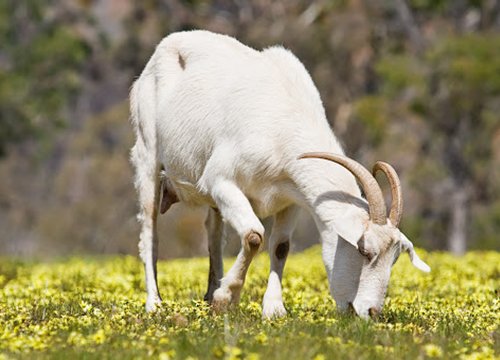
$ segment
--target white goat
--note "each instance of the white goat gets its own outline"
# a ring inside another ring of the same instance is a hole
[[[402,209],[399,181],[395,172],[387,163],[378,162],[374,170],[381,169],[392,183],[393,206],[388,220],[381,190],[373,176],[359,164],[343,155],[343,150],[329,127],[318,91],[302,63],[290,52],[280,47],[271,47],[260,52],[245,46],[233,38],[204,31],[173,33],[162,40],[131,90],[131,117],[137,138],[130,157],[136,171],[135,183],[140,200],[140,255],[145,265],[147,292],[146,310],[151,311],[161,302],[156,281],[157,246],[156,219],[159,208],[162,185],[159,174],[163,167],[167,178],[164,185],[160,211],[165,211],[177,199],[191,205],[212,207],[208,220],[210,260],[209,288],[206,297],[217,308],[226,308],[229,304],[238,302],[248,267],[264,240],[264,228],[259,219],[273,215],[274,223],[269,239],[271,266],[268,286],[263,301],[263,317],[272,317],[286,314],[282,299],[281,279],[295,220],[297,205],[306,208],[312,215],[321,235],[323,259],[328,275],[331,291],[339,309],[353,308],[361,317],[373,316],[381,310],[392,267],[401,251],[407,251],[416,267],[425,271],[431,270],[417,256],[410,241],[397,229]],[[235,229],[241,240],[242,247],[232,268],[223,278],[221,251],[222,220]],[[362,198],[356,179],[363,188],[368,200]]]

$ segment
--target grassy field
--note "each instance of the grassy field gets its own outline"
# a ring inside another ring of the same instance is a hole
[[[286,318],[274,321],[262,321],[260,304],[266,284],[268,268],[268,254],[261,254],[251,266],[239,308],[216,316],[202,300],[208,271],[208,261],[204,259],[167,261],[159,263],[159,279],[164,305],[158,312],[149,315],[144,312],[145,295],[142,265],[136,257],[90,258],[74,258],[49,263],[13,261],[5,258],[0,260],[0,359],[19,358],[82,358],[91,359],[168,358],[285,359],[409,359],[442,358],[486,359],[499,358],[500,282],[500,252],[472,252],[459,259],[445,253],[421,253],[432,268],[431,274],[424,274],[413,269],[406,256],[402,256],[394,268],[383,314],[378,322],[368,321],[337,313],[334,302],[328,292],[327,282],[318,247],[291,256],[285,269],[284,300],[289,314]]]

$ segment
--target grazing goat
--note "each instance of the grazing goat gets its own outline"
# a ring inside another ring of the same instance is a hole
[[[304,66],[292,53],[280,47],[272,47],[259,52],[230,37],[203,31],[191,31],[172,34],[162,40],[131,90],[131,118],[136,134],[136,142],[131,151],[131,160],[135,168],[135,185],[139,195],[141,227],[139,249],[145,268],[147,292],[146,310],[151,311],[161,302],[156,279],[156,269],[158,241],[156,223],[158,211],[165,212],[172,203],[179,201],[195,206],[209,206],[208,226],[210,259],[209,288],[206,297],[215,308],[221,309],[238,302],[248,267],[264,240],[264,228],[259,218],[275,216],[268,244],[271,264],[268,286],[263,299],[263,316],[269,318],[286,314],[282,299],[281,279],[298,206],[307,209],[314,219],[321,237],[323,259],[330,284],[330,289],[339,309],[353,309],[361,317],[373,316],[381,310],[392,266],[402,251],[407,251],[414,265],[425,272],[431,269],[417,257],[410,241],[397,229],[403,208],[399,179],[390,165],[379,161],[373,169],[384,171],[392,186],[392,205],[388,219],[382,192],[372,174],[354,160],[345,157],[342,148],[329,126],[319,93]],[[223,278],[221,243],[223,222],[233,228],[241,240],[241,249],[233,266]],[[362,196],[357,180],[366,194],[366,201]]]

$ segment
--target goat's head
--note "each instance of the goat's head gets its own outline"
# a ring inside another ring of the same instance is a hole
[[[360,217],[346,215],[339,219],[331,219],[332,226],[337,234],[344,240],[323,243],[323,259],[327,268],[331,291],[339,310],[353,310],[358,315],[364,318],[374,317],[381,311],[390,276],[392,266],[398,258],[401,252],[408,252],[413,265],[422,271],[429,272],[431,268],[418,257],[411,242],[398,228],[402,213],[402,199],[400,182],[396,172],[388,163],[378,161],[373,168],[373,175],[361,165],[355,161],[343,156],[327,153],[305,153],[299,158],[318,158],[332,161],[344,167],[354,175],[363,188],[369,208],[369,221],[363,221]],[[391,210],[388,218],[382,192],[374,176],[380,169],[387,177],[391,186],[392,198]]]

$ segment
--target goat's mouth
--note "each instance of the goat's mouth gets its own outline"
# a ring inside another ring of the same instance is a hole
[[[380,308],[375,307],[371,307],[366,311],[357,311],[352,302],[348,302],[348,313],[354,315],[355,315],[361,318],[368,320],[368,319],[377,320],[379,316],[381,311]]]

